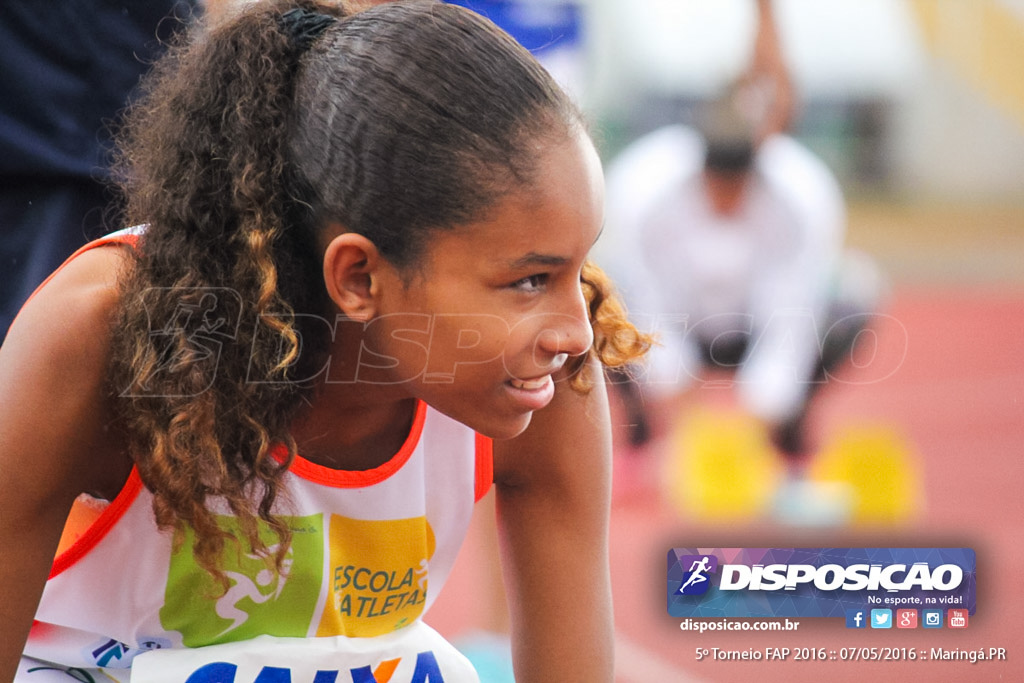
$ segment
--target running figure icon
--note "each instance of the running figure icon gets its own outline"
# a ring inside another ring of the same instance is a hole
[[[698,561],[694,561],[691,565],[688,571],[691,572],[686,581],[680,586],[679,593],[684,593],[689,586],[708,581],[706,573],[710,571],[709,562],[709,556],[704,556]]]
[[[241,607],[240,603],[247,598],[257,605],[277,600],[284,588],[288,571],[291,567],[293,559],[289,548],[289,556],[284,560],[283,572],[277,576],[269,569],[263,569],[253,578],[239,572],[225,571],[225,575],[234,583],[215,605],[217,616],[233,622],[216,637],[221,636],[239,627],[249,619],[250,614]],[[260,560],[259,556],[248,554],[249,559]],[[268,548],[271,553],[276,552],[278,545]],[[269,593],[264,591],[268,588],[272,589]]]

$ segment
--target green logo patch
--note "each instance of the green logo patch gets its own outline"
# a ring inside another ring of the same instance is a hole
[[[190,529],[185,532],[183,541],[172,554],[163,607],[160,611],[161,624],[165,629],[182,633],[184,646],[193,647],[244,640],[263,634],[286,637],[307,637],[322,587],[324,528],[322,514],[303,517],[282,517],[292,530],[292,541],[284,562],[284,572],[277,577],[264,559],[240,549],[240,545],[232,543],[226,545],[220,564],[230,584],[225,593],[209,574],[198,565],[193,553],[194,532]],[[220,515],[217,521],[223,529],[241,538],[236,518]],[[277,543],[276,534],[263,526],[260,537],[268,544]],[[277,551],[276,546],[270,545],[271,552]]]

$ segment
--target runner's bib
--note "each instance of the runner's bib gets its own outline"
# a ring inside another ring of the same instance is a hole
[[[385,683],[479,683],[479,678],[468,660],[434,630],[421,621],[388,635],[370,639],[337,637],[307,639],[260,636],[248,641],[183,650],[155,650],[135,657],[130,683]]]

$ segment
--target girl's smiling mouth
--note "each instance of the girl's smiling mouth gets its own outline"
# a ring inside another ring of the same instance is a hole
[[[514,378],[507,380],[505,384],[509,393],[514,401],[528,411],[535,411],[544,408],[554,398],[554,383],[552,375],[548,374],[541,377],[527,380]]]

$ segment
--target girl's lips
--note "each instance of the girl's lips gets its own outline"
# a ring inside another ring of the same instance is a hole
[[[554,396],[554,383],[550,374],[542,377],[526,380],[515,378],[506,381],[506,386],[514,401],[530,411],[538,410],[546,406]]]

